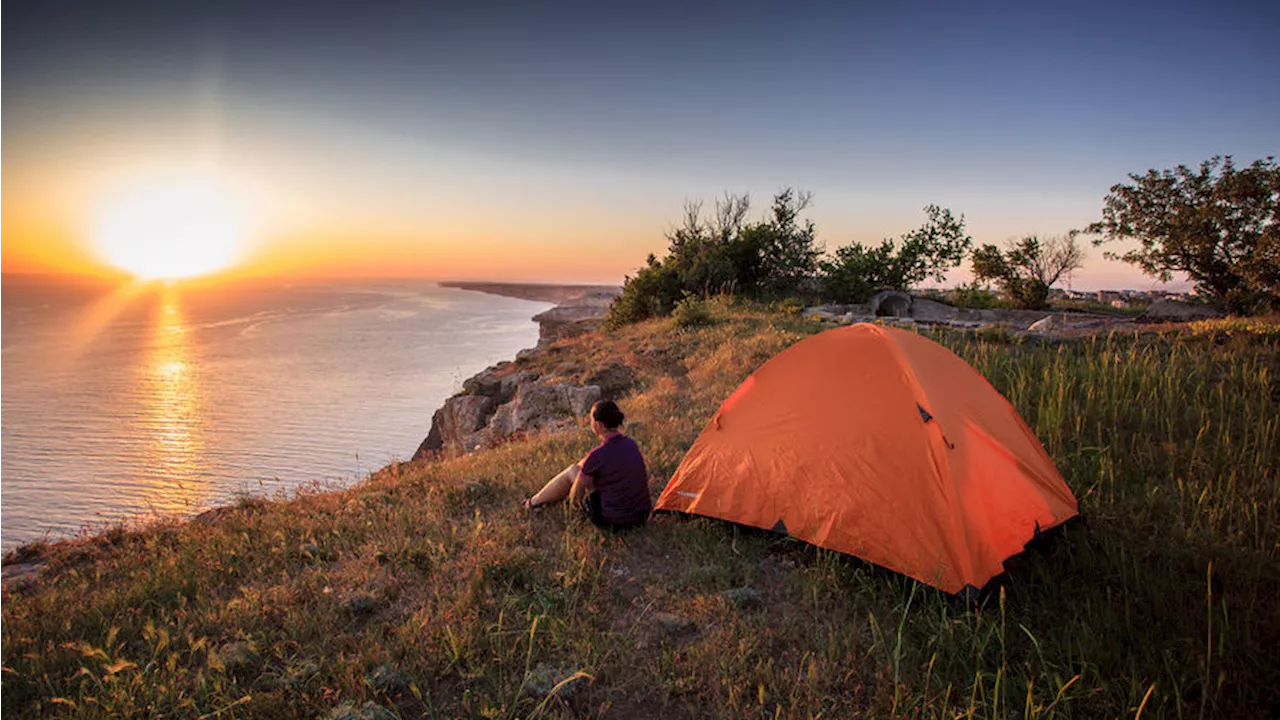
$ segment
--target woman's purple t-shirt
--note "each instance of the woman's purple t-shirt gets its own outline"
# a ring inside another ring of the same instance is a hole
[[[588,454],[580,471],[594,479],[595,492],[600,496],[602,520],[611,523],[628,523],[648,514],[652,507],[649,493],[647,469],[638,445],[630,438],[620,433],[605,440]]]

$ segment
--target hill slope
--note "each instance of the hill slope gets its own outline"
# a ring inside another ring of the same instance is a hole
[[[643,530],[608,536],[559,508],[526,515],[517,502],[593,445],[586,430],[521,439],[479,454],[389,467],[358,487],[273,502],[248,500],[196,523],[164,523],[26,551],[48,560],[40,575],[7,591],[3,609],[3,702],[13,716],[391,717],[706,717],[975,716],[1092,717],[1253,717],[1267,713],[1280,680],[1274,649],[1280,645],[1280,530],[1277,355],[1274,337],[1116,336],[1053,345],[956,332],[938,337],[986,375],[1028,420],[1080,499],[1084,519],[1023,556],[985,604],[973,607],[856,560],[764,533],[707,520],[661,514]],[[633,395],[621,402],[651,466],[655,496],[721,400],[761,362],[820,326],[787,314],[711,302],[709,324],[682,328],[666,320],[559,341],[532,361],[567,378],[618,362],[634,370]]]

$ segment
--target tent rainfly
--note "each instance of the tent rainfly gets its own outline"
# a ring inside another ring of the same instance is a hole
[[[819,546],[855,556],[955,594],[974,593],[1003,571],[1003,564],[1040,531],[1060,524],[1077,514],[1077,501],[1036,437],[1013,408],[973,367],[944,347],[915,333],[871,324],[857,324],[820,333],[791,346],[759,367],[720,407],[689,450],[657,502],[655,509],[697,514],[783,533]]]

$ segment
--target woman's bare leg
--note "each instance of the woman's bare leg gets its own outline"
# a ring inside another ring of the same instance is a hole
[[[580,470],[580,466],[575,463],[559,473],[546,484],[532,499],[532,505],[537,506],[552,504],[559,502],[567,498]]]

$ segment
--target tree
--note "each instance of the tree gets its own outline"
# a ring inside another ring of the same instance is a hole
[[[680,285],[679,277],[670,264],[658,261],[654,254],[647,256],[646,266],[640,269],[635,276],[627,276],[624,280],[623,293],[611,303],[605,324],[610,327],[617,327],[655,317],[669,315],[684,295]]]
[[[1129,174],[1132,184],[1115,184],[1105,199],[1102,219],[1086,227],[1087,232],[1101,235],[1095,245],[1120,239],[1137,239],[1139,247],[1120,254],[1109,252],[1105,256],[1134,264],[1150,275],[1168,282],[1175,271],[1187,274],[1199,291],[1230,312],[1251,312],[1280,303],[1280,167],[1271,156],[1238,170],[1229,156],[1215,156],[1194,170],[1182,165],[1172,170],[1150,170],[1144,175]]]
[[[948,271],[960,265],[972,244],[972,238],[965,233],[963,215],[956,219],[948,209],[930,205],[924,208],[927,217],[926,224],[896,239],[885,239],[878,247],[866,248],[855,243],[837,249],[832,260],[822,262],[820,266],[823,276],[824,295],[829,299],[842,302],[864,302],[880,288],[908,290],[929,277],[942,282]]]
[[[1033,235],[1011,243],[1006,251],[988,243],[974,250],[971,261],[975,278],[980,281],[994,281],[1020,308],[1041,309],[1048,307],[1049,289],[1065,274],[1081,267],[1086,254],[1076,241],[1077,233],[1071,232],[1064,236],[1051,237],[1042,241]]]
[[[822,249],[817,243],[814,223],[810,219],[800,223],[800,214],[812,204],[812,193],[785,188],[774,197],[770,219],[751,228],[755,236],[752,245],[760,248],[762,260],[762,290],[771,295],[783,295],[795,292],[802,281],[816,273]],[[750,235],[743,231],[742,236]]]
[[[750,196],[727,194],[716,202],[709,219],[704,218],[702,201],[687,201],[681,224],[668,234],[668,255],[660,260],[651,255],[643,268],[624,282],[623,292],[610,309],[609,324],[614,326],[669,314],[686,296],[703,297],[718,293],[733,292],[760,299],[770,299],[796,293],[802,281],[816,273],[819,254],[814,223],[799,218],[811,202],[812,194],[786,188],[776,195],[768,215],[754,223],[746,221],[750,210]]]

